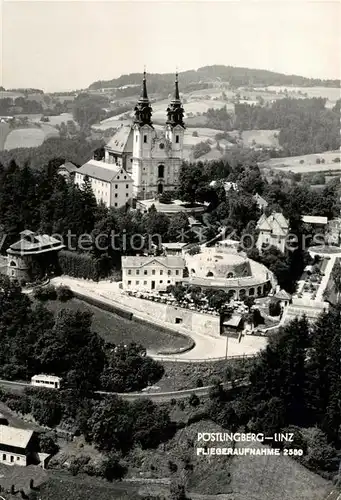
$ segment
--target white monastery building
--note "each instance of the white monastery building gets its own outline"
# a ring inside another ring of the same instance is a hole
[[[262,251],[263,246],[269,247],[270,246],[274,246],[278,248],[282,253],[285,253],[286,247],[286,243],[288,238],[289,232],[289,223],[283,215],[284,214],[277,212],[279,213],[273,213],[267,217],[264,213],[260,218],[257,224],[257,228],[259,229],[259,236],[257,242],[257,247],[259,251]]]
[[[105,147],[104,158],[100,161],[92,159],[75,172],[75,182],[80,185],[84,182],[85,175],[89,178],[97,201],[103,201],[107,206],[118,207],[125,205],[131,198],[140,199],[152,198],[166,191],[173,191],[178,185],[179,170],[183,160],[184,135],[185,131],[184,118],[184,111],[180,98],[178,83],[178,74],[176,74],[174,95],[167,109],[167,118],[162,131],[155,131],[152,120],[152,109],[147,92],[146,73],[144,73],[141,95],[134,109],[134,116],[131,125],[121,126]]]
[[[102,202],[108,207],[113,207],[118,208],[125,205],[131,200],[133,183],[131,176],[123,168],[116,164],[106,164],[105,162],[92,159],[75,172],[75,183],[81,187],[86,177],[89,179],[94,194],[98,203]]]
[[[180,283],[183,278],[185,266],[185,261],[182,257],[176,256],[162,256],[158,257],[140,256],[127,256],[122,258],[122,284],[123,290],[140,291],[165,290],[170,285],[174,285]]]

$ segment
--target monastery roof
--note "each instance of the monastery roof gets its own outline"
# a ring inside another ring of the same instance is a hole
[[[27,255],[32,254],[38,254],[47,252],[53,250],[59,250],[65,247],[61,242],[61,241],[46,234],[36,234],[29,230],[24,230],[26,231],[21,232],[21,239],[17,242],[11,245],[7,251],[10,254],[23,254]]]
[[[28,445],[33,435],[34,431],[25,429],[15,428],[10,426],[4,425],[0,425],[0,449],[2,444],[3,445],[25,449]]]
[[[116,133],[114,135],[108,142],[105,147],[106,148],[118,153],[123,153],[127,144],[130,134],[132,133],[132,129],[130,125],[128,126],[124,126],[120,127]]]
[[[328,218],[323,216],[302,216],[302,220],[304,223],[315,224],[322,224],[324,225],[328,223]]]
[[[182,257],[176,256],[168,256],[164,257],[164,256],[159,257],[147,256],[123,256],[122,259],[122,268],[140,268],[146,265],[152,264],[154,262],[168,268],[185,268],[185,261]]]
[[[77,171],[78,173],[107,182],[111,182],[123,168],[115,164],[111,164],[96,160],[91,159],[81,167]],[[131,180],[129,175],[125,170],[124,173],[127,181]]]

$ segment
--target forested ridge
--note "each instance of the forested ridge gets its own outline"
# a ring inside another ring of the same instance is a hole
[[[210,81],[219,79],[229,82],[231,86],[254,85],[263,85],[268,86],[272,85],[301,86],[321,86],[340,87],[340,80],[325,80],[309,78],[295,75],[287,75],[266,70],[227,66],[223,65],[214,65],[212,66],[206,66],[193,70],[184,71],[179,73],[181,81],[182,90],[185,90],[188,85],[200,83],[204,80]],[[89,89],[94,89],[110,87],[119,87],[127,85],[141,84],[143,73],[133,73],[126,75],[122,75],[118,78],[110,80],[93,82],[89,85]],[[174,73],[156,74],[152,73],[148,73],[148,87],[151,92],[163,91],[165,86],[173,85],[174,81]]]

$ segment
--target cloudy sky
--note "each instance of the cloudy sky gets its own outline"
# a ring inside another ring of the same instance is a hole
[[[173,72],[177,66],[180,71],[207,65],[218,64],[267,69],[285,73],[321,78],[340,78],[341,26],[341,0],[259,0],[211,1],[189,0],[185,2],[174,0],[170,1],[154,0],[97,1],[2,0],[2,34],[1,83],[5,88],[24,87],[35,87],[49,91],[85,88],[94,81],[115,78],[123,73],[140,72],[145,64],[148,72]]]

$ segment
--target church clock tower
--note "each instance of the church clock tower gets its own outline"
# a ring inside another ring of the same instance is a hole
[[[173,157],[182,159],[182,155],[184,138],[185,127],[184,120],[184,110],[180,98],[178,83],[178,73],[176,73],[174,95],[167,109],[167,115],[166,128],[165,133],[167,138],[170,142],[172,146],[172,155]]]
[[[134,110],[133,129],[133,146],[132,167],[133,189],[133,194],[137,197],[147,190],[148,179],[144,172],[143,162],[151,158],[151,151],[152,141],[155,135],[155,131],[152,122],[152,108],[147,94],[146,73],[144,70],[141,94],[137,104]]]

